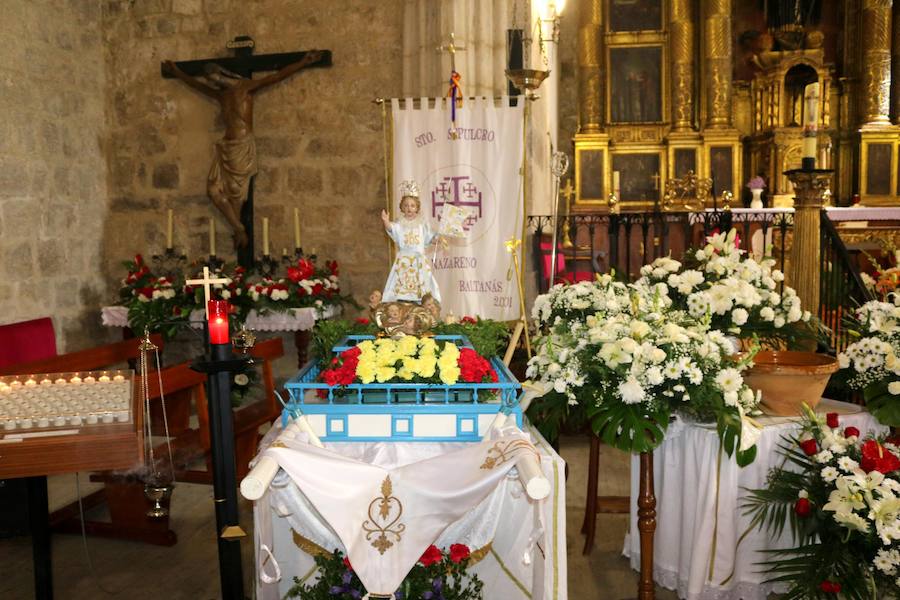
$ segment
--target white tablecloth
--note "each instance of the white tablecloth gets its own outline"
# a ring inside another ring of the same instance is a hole
[[[340,308],[333,306],[327,306],[321,310],[313,307],[292,309],[287,312],[269,312],[265,314],[260,314],[253,310],[247,316],[246,327],[251,330],[262,331],[304,331],[312,329],[316,322],[340,314]],[[112,327],[128,327],[127,315],[128,311],[127,307],[121,306],[106,306],[101,309],[102,325]],[[203,310],[195,310],[189,317],[189,321],[197,327],[201,327],[204,320]]]
[[[749,521],[740,507],[747,489],[763,488],[770,469],[781,464],[783,458],[777,449],[784,437],[800,429],[795,418],[765,417],[758,420],[764,425],[756,460],[747,467],[739,468],[732,458],[722,455],[716,495],[719,440],[714,427],[686,423],[678,419],[670,425],[666,438],[654,454],[654,475],[657,504],[657,527],[654,546],[654,579],[659,585],[677,591],[680,598],[691,600],[765,600],[769,593],[777,590],[772,584],[761,584],[767,577],[756,564],[766,558],[758,550],[794,547],[789,531],[776,540],[758,529],[751,530],[738,546],[738,541],[749,528]],[[871,415],[854,405],[824,399],[816,410],[820,413],[839,412],[841,427],[856,426],[864,437],[869,432],[888,432]],[[640,546],[635,502],[639,494],[639,462],[636,456],[631,464],[631,496],[630,535],[626,535],[623,554],[630,557],[632,569],[640,568]]]
[[[494,600],[546,599],[567,600],[567,571],[565,525],[565,464],[536,431],[528,428],[534,443],[540,452],[542,469],[553,487],[549,497],[537,505],[526,495],[513,470],[484,501],[460,520],[448,526],[434,543],[443,549],[454,543],[465,543],[474,552],[485,547],[487,554],[470,569],[484,582],[484,597]],[[261,600],[282,599],[293,584],[294,577],[315,579],[310,542],[325,550],[344,549],[336,535],[315,511],[294,483],[281,471],[268,494],[268,507],[258,502],[253,506],[257,532],[269,526],[260,519],[270,519],[274,543],[272,551],[283,575],[277,585],[266,585],[257,577],[257,597]],[[329,448],[359,459],[380,455],[379,463],[406,464],[467,445],[463,443],[394,443],[380,442],[358,443],[344,442],[325,445]],[[257,566],[263,558],[258,538],[256,544]],[[273,436],[267,435],[262,447],[271,442]],[[271,575],[271,565],[267,564],[263,570]]]

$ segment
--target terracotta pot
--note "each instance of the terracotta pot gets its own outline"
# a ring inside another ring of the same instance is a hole
[[[802,414],[802,403],[813,409],[818,404],[832,374],[838,370],[839,366],[836,358],[828,355],[809,352],[785,351],[760,351],[754,359],[754,367],[744,373],[744,379],[749,387],[762,392],[761,408],[766,414],[782,416],[794,416]]]

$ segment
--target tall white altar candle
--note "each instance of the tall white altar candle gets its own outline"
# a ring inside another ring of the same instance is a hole
[[[216,256],[215,234],[216,236],[215,227],[215,221],[213,217],[210,217],[209,222],[209,252],[211,256]]]
[[[613,181],[612,190],[615,195],[619,200],[620,192],[620,171],[613,171]]]
[[[170,250],[173,246],[173,209],[169,208],[167,213],[166,248]]]
[[[294,235],[295,249],[301,247],[300,238],[300,226],[299,209],[295,207],[294,210]]]
[[[265,217],[263,219],[263,256],[269,256],[269,219]]]
[[[805,110],[804,127],[802,145],[802,157],[805,159],[816,159],[817,137],[818,109],[819,99],[819,84],[817,81],[806,86],[804,93]]]

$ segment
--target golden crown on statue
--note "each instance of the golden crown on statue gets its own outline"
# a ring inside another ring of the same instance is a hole
[[[400,183],[399,190],[402,197],[413,197],[418,198],[420,193],[419,185],[413,180],[405,180]]]

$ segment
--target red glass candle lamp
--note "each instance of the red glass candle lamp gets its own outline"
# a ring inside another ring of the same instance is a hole
[[[230,340],[228,315],[230,306],[228,302],[224,300],[208,300],[208,325],[210,340],[210,344],[228,344]]]

